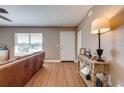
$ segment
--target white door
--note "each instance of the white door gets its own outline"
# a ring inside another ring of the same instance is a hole
[[[75,31],[60,31],[60,60],[63,61],[74,61],[75,59]]]
[[[79,53],[81,46],[82,39],[81,34],[81,30],[77,32],[77,53]]]

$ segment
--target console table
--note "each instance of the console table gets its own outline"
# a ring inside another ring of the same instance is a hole
[[[97,73],[102,73],[103,74],[103,78],[102,83],[103,81],[103,87],[107,87],[108,85],[108,76],[109,66],[108,62],[104,61],[106,62],[101,62],[94,60],[90,59],[84,55],[79,55],[78,58],[78,71],[80,75],[83,79],[88,87],[95,87],[96,85],[96,81]],[[90,71],[91,80],[88,80],[84,77],[86,77],[81,71],[82,68],[83,70],[83,67],[87,67]]]

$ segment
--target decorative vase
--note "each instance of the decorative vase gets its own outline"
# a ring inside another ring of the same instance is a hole
[[[97,61],[99,61],[103,62],[104,61],[101,57],[102,53],[103,53],[103,49],[97,49],[97,54],[98,56]]]

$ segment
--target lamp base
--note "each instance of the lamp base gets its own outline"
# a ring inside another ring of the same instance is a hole
[[[97,49],[97,54],[98,56],[97,61],[103,62],[105,61],[101,58],[102,52],[103,54],[103,49]]]
[[[104,60],[98,57],[96,60],[100,62],[104,62]]]

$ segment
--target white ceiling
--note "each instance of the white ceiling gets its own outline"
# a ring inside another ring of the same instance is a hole
[[[74,27],[78,25],[79,23],[83,18],[92,6],[90,5],[79,5],[81,6],[77,5],[15,5],[17,6],[13,5],[8,5],[4,6],[0,5],[0,8],[2,8],[6,9],[9,13],[10,14],[6,14],[0,13],[0,15],[3,15],[8,18],[12,20],[12,22],[8,22],[2,19],[0,19],[0,26],[46,26],[44,27],[48,26],[53,27],[51,26],[62,27]]]

